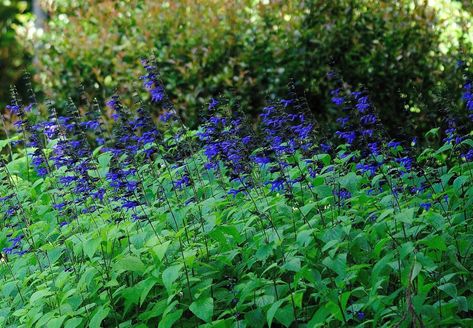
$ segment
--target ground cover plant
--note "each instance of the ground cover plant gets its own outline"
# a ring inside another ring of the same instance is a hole
[[[9,327],[335,327],[343,326],[394,327],[472,326],[473,299],[471,279],[473,235],[471,227],[473,194],[472,175],[473,144],[471,126],[473,111],[473,88],[466,64],[458,62],[458,73],[464,77],[461,94],[452,100],[462,97],[461,105],[446,109],[442,126],[433,127],[421,141],[411,136],[391,140],[370,101],[369,90],[352,90],[339,72],[331,72],[326,80],[332,87],[332,109],[339,113],[338,130],[326,130],[312,117],[308,102],[290,87],[286,98],[268,101],[256,126],[234,98],[215,97],[206,106],[202,125],[196,130],[187,129],[169,98],[153,59],[143,59],[143,88],[150,94],[151,104],[141,100],[138,93],[133,96],[133,106],[126,107],[118,94],[109,98],[104,109],[100,103],[81,96],[83,112],[70,100],[60,116],[53,100],[40,105],[31,89],[25,102],[11,89],[12,99],[2,119],[7,137],[2,141],[1,182],[0,279],[0,326]],[[157,122],[149,115],[152,107],[162,113]],[[43,121],[38,113],[46,107],[49,119]],[[12,122],[18,132],[7,131]]]

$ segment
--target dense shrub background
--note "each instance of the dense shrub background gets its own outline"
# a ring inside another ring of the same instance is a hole
[[[262,105],[266,92],[270,96],[285,94],[287,82],[294,78],[298,86],[306,91],[313,111],[325,118],[334,118],[324,105],[330,100],[325,74],[333,67],[341,71],[348,83],[364,85],[381,111],[381,117],[391,131],[396,132],[409,121],[408,129],[425,129],[439,118],[437,109],[445,105],[431,93],[441,88],[444,93],[453,94],[459,85],[458,74],[452,75],[459,49],[464,48],[468,39],[462,40],[458,32],[472,25],[468,21],[446,40],[442,35],[446,29],[446,21],[461,23],[459,17],[440,17],[435,7],[427,6],[427,1],[310,0],[302,1],[230,1],[216,0],[203,2],[134,0],[130,1],[58,1],[47,7],[50,17],[46,32],[35,41],[38,49],[37,78],[45,88],[46,95],[65,102],[68,96],[78,99],[79,84],[83,83],[87,91],[103,100],[117,89],[122,92],[132,91],[135,87],[139,56],[154,54],[158,61],[172,98],[187,121],[194,124],[203,105],[213,94],[235,90],[245,111],[253,113]]]
[[[4,108],[8,102],[9,98],[8,92],[10,84],[17,84],[21,78],[24,69],[29,68],[30,57],[25,49],[23,49],[23,43],[18,41],[15,27],[23,24],[31,18],[30,9],[27,1],[2,1],[0,3],[0,89],[0,108]]]

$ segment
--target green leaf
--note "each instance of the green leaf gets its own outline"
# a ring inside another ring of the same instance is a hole
[[[110,309],[108,308],[100,307],[96,312],[91,319],[88,327],[93,328],[100,328],[102,322],[108,315],[110,311]]]
[[[470,179],[466,176],[463,176],[463,175],[456,178],[453,183],[453,186],[457,193],[461,194],[462,192],[462,186]]]
[[[60,328],[66,317],[66,316],[62,315],[64,316],[58,317],[60,318],[55,318],[49,321],[47,325],[48,328]]]
[[[190,305],[189,309],[199,318],[207,322],[210,322],[212,318],[214,307],[213,299],[210,297],[205,297],[207,298],[202,298],[195,301]]]
[[[422,241],[421,242],[427,245],[429,248],[436,249],[443,251],[447,250],[447,247],[445,242],[444,237],[437,235],[434,236],[429,238]]]
[[[107,152],[100,154],[97,159],[99,163],[100,168],[108,168],[112,157],[113,157],[111,153]]]
[[[267,322],[269,327],[271,327],[273,319],[276,313],[279,308],[284,302],[286,300],[282,299],[272,304],[267,313]]]
[[[316,206],[316,203],[312,202],[301,207],[300,210],[303,216],[307,216],[312,209]]]
[[[415,262],[410,279],[411,282],[415,279],[421,270],[422,269],[422,265],[418,262]]]
[[[164,271],[162,275],[163,283],[168,292],[169,293],[170,293],[172,286],[172,285],[177,278],[178,278],[180,274],[180,271],[184,265],[180,264],[176,265],[166,268]]]
[[[45,289],[38,291],[33,294],[32,295],[30,299],[30,303],[34,303],[44,298],[53,294],[49,289]]]
[[[323,326],[321,325],[325,323],[327,317],[330,315],[331,311],[328,307],[324,306],[321,306],[316,312],[308,324],[308,327],[314,327]]]
[[[345,277],[346,273],[346,262],[347,254],[345,253],[343,254],[339,254],[334,258],[333,259],[329,257],[325,258],[322,262],[323,264],[341,276],[341,277]]]
[[[100,239],[97,237],[90,236],[90,237],[85,243],[83,248],[86,255],[91,259],[92,259],[94,255],[100,244]]]
[[[426,137],[430,137],[430,136],[434,137],[438,137],[439,132],[440,128],[432,128],[432,129],[428,131],[425,135]]]
[[[162,261],[171,242],[169,241],[167,241],[163,243],[152,248],[153,251],[156,256],[159,260],[160,261]]]
[[[290,327],[291,325],[294,321],[294,311],[292,307],[292,304],[288,304],[287,306],[281,307],[277,310],[275,314],[275,318],[286,327]]]
[[[142,261],[137,257],[133,256],[126,256],[117,262],[114,266],[115,267],[120,270],[135,272],[139,274],[143,274],[146,269],[146,267]]]
[[[375,264],[371,273],[371,277],[372,284],[376,283],[378,280],[378,276],[391,260],[393,256],[393,253],[388,253],[380,260]]]
[[[358,176],[355,172],[350,172],[345,176],[340,179],[340,183],[341,187],[345,188],[351,192],[357,191],[359,182],[360,181],[362,177]]]
[[[147,296],[151,290],[157,282],[157,280],[153,277],[149,277],[151,278],[147,278],[145,281],[141,282],[143,284],[142,291],[140,297],[140,306],[142,306]]]
[[[413,220],[414,216],[415,209],[413,208],[408,208],[401,210],[401,212],[395,215],[395,217],[398,221],[407,223],[411,224]]]
[[[79,326],[82,323],[83,319],[81,318],[72,318],[65,322],[64,328],[75,328]]]
[[[282,268],[288,270],[288,271],[299,272],[299,271],[301,267],[301,260],[298,258],[292,258],[283,265]]]
[[[255,254],[255,258],[261,261],[265,260],[272,254],[273,250],[273,245],[268,243],[266,243],[261,246],[258,249]]]
[[[451,283],[447,283],[438,287],[438,289],[443,291],[447,294],[453,298],[455,298],[457,295],[457,290],[455,284]]]
[[[322,185],[318,186],[315,186],[314,189],[315,192],[320,199],[324,199],[324,198],[332,196],[332,188],[326,185]]]
[[[176,310],[178,311],[174,311],[167,314],[159,321],[158,328],[169,328],[173,327],[173,325],[181,316],[183,312],[183,310]]]

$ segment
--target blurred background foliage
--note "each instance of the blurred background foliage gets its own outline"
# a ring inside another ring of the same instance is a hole
[[[143,0],[100,1],[42,0],[41,5],[48,18],[42,29],[30,21],[9,17],[5,24],[8,31],[15,31],[18,36],[10,41],[17,49],[14,56],[7,56],[10,63],[6,81],[15,82],[20,71],[18,61],[34,57],[34,78],[36,87],[63,107],[69,96],[78,102],[82,85],[90,97],[98,97],[101,102],[115,92],[131,93],[137,90],[146,96],[138,77],[143,73],[139,60],[141,56],[154,56],[159,64],[163,79],[176,106],[190,125],[196,125],[201,111],[212,95],[228,93],[238,98],[244,111],[256,114],[267,97],[284,96],[292,78],[298,89],[306,94],[312,109],[323,122],[331,122],[330,90],[332,86],[326,76],[329,71],[336,69],[347,83],[367,89],[383,120],[393,134],[402,133],[397,127],[422,130],[435,126],[440,117],[439,110],[446,106],[446,99],[453,94],[459,95],[460,77],[455,68],[457,60],[466,58],[465,53],[471,53],[473,36],[471,1],[439,0],[285,0],[247,0],[237,1],[215,0],[197,1],[183,0],[165,1]],[[21,15],[28,11],[17,3],[5,1]],[[7,97],[2,83],[2,101]],[[2,34],[2,58],[5,47]]]
[[[9,99],[8,92],[10,84],[18,84],[21,89],[20,80],[25,70],[30,68],[31,57],[28,52],[23,49],[22,43],[17,38],[17,27],[25,25],[32,18],[31,9],[31,4],[27,1],[20,1],[0,0],[0,107],[4,108]]]

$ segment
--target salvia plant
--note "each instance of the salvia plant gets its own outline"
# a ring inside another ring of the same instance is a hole
[[[457,106],[445,109],[442,122],[419,141],[411,135],[397,141],[388,135],[370,98],[370,91],[349,86],[337,71],[328,74],[333,106],[330,110],[339,112],[336,131],[330,131],[314,118],[308,103],[291,83],[286,98],[268,99],[257,120],[248,119],[237,100],[216,95],[202,110],[200,127],[196,131],[188,129],[167,94],[154,59],[143,59],[142,87],[150,94],[150,103],[143,102],[136,91],[129,109],[118,95],[112,95],[104,105],[82,93],[79,105],[69,99],[66,108],[58,108],[52,99],[38,105],[33,91],[24,102],[12,86],[10,104],[2,117],[5,139],[1,141],[0,184],[0,251],[0,327],[328,327],[472,327],[473,307],[472,260],[473,246],[473,137],[473,84],[464,65],[458,65],[465,79]],[[156,121],[149,113],[152,105],[162,113]]]

